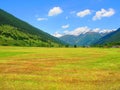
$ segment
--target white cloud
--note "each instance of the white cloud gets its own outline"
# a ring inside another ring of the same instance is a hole
[[[65,35],[72,35],[77,36],[83,33],[83,34],[89,31],[90,31],[90,27],[89,29],[86,25],[85,27],[79,27],[75,29],[72,31],[64,31]]]
[[[78,12],[76,15],[80,17],[85,17],[86,15],[90,15],[91,14],[91,10],[87,9],[86,10]]]
[[[37,21],[41,21],[48,20],[47,18],[37,18]]]
[[[63,25],[62,28],[64,29],[69,28],[69,24],[65,25]]]
[[[54,16],[62,13],[64,11],[59,7],[53,7],[53,8],[49,10],[48,15],[49,16]]]
[[[115,14],[115,10],[111,8],[107,9],[109,10],[101,9],[101,10],[96,12],[95,17],[94,15],[93,20],[99,20],[104,17],[109,17],[114,15]]]
[[[62,37],[63,35],[57,32],[56,31],[53,35],[53,36],[58,37]]]
[[[100,30],[100,28],[96,28],[91,31],[95,32],[99,32]]]

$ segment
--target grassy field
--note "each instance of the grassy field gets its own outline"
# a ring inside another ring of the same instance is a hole
[[[120,90],[120,49],[110,48],[48,48],[28,47],[4,47],[0,46],[0,90]]]

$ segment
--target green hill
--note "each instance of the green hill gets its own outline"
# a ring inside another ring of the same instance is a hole
[[[54,47],[63,46],[64,44],[64,42],[63,42],[57,38],[52,36],[49,34],[40,30],[25,22],[6,12],[0,9],[0,45],[13,46],[33,46],[48,47]]]

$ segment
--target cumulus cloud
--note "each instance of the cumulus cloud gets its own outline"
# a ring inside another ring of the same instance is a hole
[[[63,29],[69,28],[69,24],[61,26]]]
[[[62,33],[60,33],[56,32],[52,35],[56,37],[61,37],[65,35],[72,35],[77,36],[81,34],[85,34],[85,33],[90,31],[90,27],[89,29],[86,25],[85,27],[79,27],[71,31],[67,30],[66,30]]]
[[[93,20],[99,20],[104,17],[110,17],[114,15],[115,14],[115,10],[111,8],[107,9],[109,10],[101,9],[101,10],[96,12],[95,17],[94,15]]]
[[[48,20],[47,18],[37,18],[37,21],[41,21]]]
[[[62,13],[64,11],[59,7],[53,7],[53,8],[49,10],[48,15],[49,16],[54,16]]]
[[[56,31],[53,35],[53,36],[58,37],[58,38],[63,36],[63,35],[57,32]]]
[[[82,11],[81,11],[76,14],[77,16],[81,17],[85,17],[86,15],[90,15],[91,14],[91,10],[87,9]]]
[[[84,27],[79,27],[75,29],[72,31],[66,31],[65,34],[77,36],[83,33],[83,34],[91,30],[86,26]]]
[[[96,28],[91,31],[95,32],[99,32],[100,30],[100,28]]]

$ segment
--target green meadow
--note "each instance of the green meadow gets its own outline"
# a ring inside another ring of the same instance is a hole
[[[49,48],[29,47],[18,47],[0,46],[0,90],[120,90],[120,49],[118,48]]]

